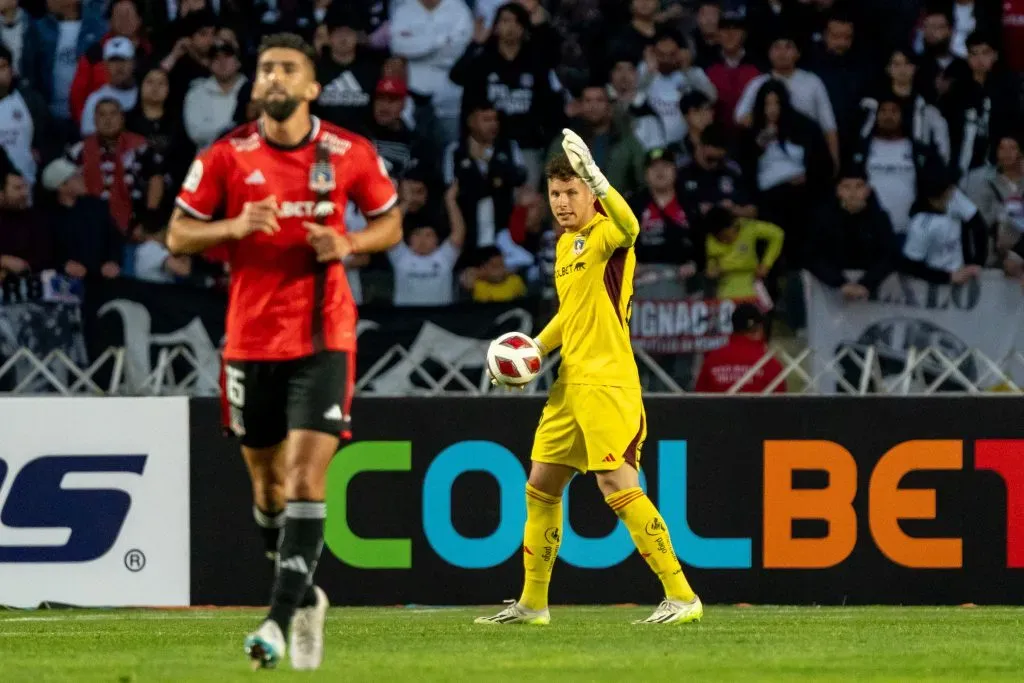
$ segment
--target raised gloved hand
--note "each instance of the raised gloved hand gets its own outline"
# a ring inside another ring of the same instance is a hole
[[[569,129],[563,129],[562,147],[566,154],[574,170],[597,197],[604,197],[608,192],[609,184],[606,178],[597,165],[588,147],[579,135]]]

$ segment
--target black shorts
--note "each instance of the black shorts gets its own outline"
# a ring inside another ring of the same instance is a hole
[[[334,351],[320,351],[310,356],[286,361],[226,361],[222,378],[222,402],[224,409],[225,427],[239,437],[243,446],[255,448],[266,448],[283,442],[290,430],[301,429],[336,435],[346,440],[351,438],[350,406],[354,388],[354,355],[348,352]]]

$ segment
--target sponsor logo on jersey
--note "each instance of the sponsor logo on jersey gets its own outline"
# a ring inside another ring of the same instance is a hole
[[[255,132],[245,138],[233,138],[229,140],[231,144],[237,151],[242,152],[254,151],[260,148],[260,134]]]
[[[335,210],[335,205],[331,202],[300,201],[298,202],[282,202],[277,215],[281,218],[299,218],[315,216],[318,217],[326,217],[334,214]]]
[[[338,155],[343,155],[348,152],[352,145],[350,141],[343,139],[332,133],[324,131],[319,135],[318,142],[327,148],[331,154]]]

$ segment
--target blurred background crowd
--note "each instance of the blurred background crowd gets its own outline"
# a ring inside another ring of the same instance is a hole
[[[258,0],[0,0],[0,275],[55,269],[72,278],[125,278],[223,287],[224,265],[168,254],[163,239],[177,189],[195,153],[260,112],[250,96],[256,49],[263,34],[295,30],[316,45],[321,92],[314,114],[372,139],[394,179],[405,215],[405,241],[386,255],[357,257],[347,264],[357,301],[413,306],[550,297],[555,234],[544,193],[543,165],[558,149],[558,132],[566,125],[581,133],[612,184],[629,199],[639,220],[637,289],[649,296],[749,299],[799,335],[805,324],[799,270],[807,270],[850,302],[869,298],[887,275],[898,271],[936,283],[965,283],[989,266],[1019,277],[1024,261],[1011,250],[1024,230],[1024,177],[1019,130],[1024,64],[1024,0]],[[350,206],[346,225],[356,231],[366,223]]]

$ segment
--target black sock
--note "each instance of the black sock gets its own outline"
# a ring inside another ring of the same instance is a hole
[[[314,573],[323,544],[324,522],[327,505],[321,501],[288,501],[285,512],[286,517],[278,555],[277,571],[268,618],[276,622],[286,635],[295,610],[308,599]]]
[[[265,549],[265,553],[268,559],[274,560],[277,556],[280,533],[285,521],[285,513],[283,509],[276,512],[269,512],[261,509],[254,504],[253,509],[254,519],[260,530],[264,540]]]

